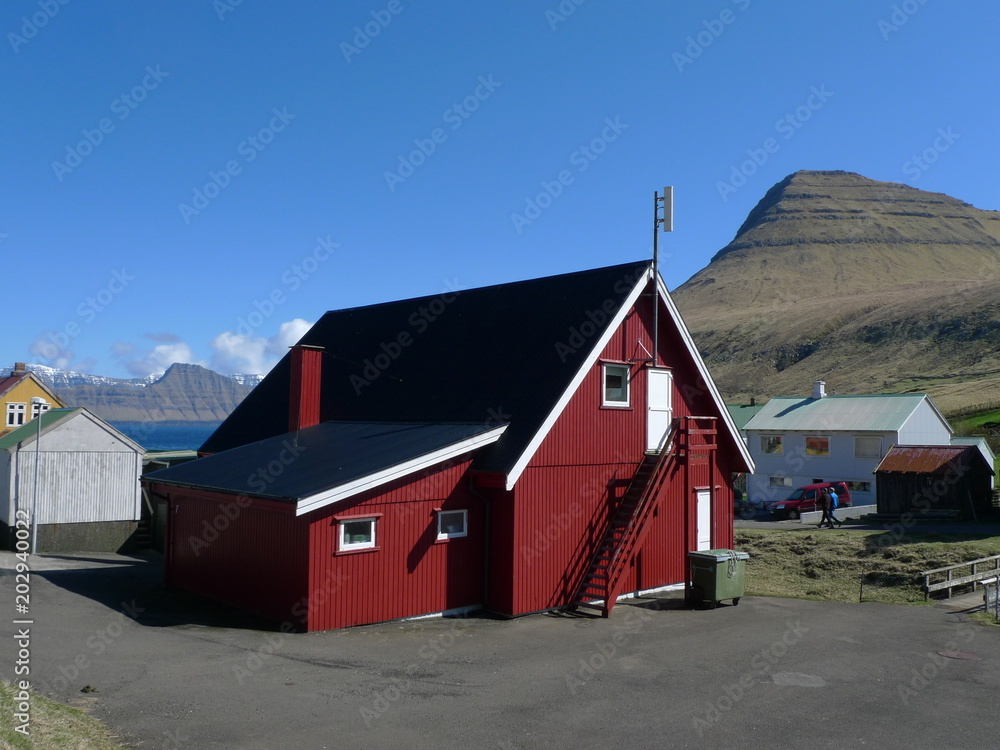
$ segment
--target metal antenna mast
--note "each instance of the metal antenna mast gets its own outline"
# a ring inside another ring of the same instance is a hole
[[[653,251],[653,281],[654,285],[653,296],[654,311],[653,332],[653,350],[652,354],[653,368],[659,364],[658,352],[658,317],[659,305],[658,288],[659,276],[658,229],[661,224],[664,232],[673,232],[673,186],[664,187],[662,196],[654,191]],[[662,202],[663,212],[661,219],[658,211]]]

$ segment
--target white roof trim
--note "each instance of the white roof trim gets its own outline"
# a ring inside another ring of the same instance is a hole
[[[361,493],[365,491],[428,468],[476,449],[497,442],[508,426],[503,425],[496,428],[378,472],[301,499],[296,504],[295,516],[300,516]]]
[[[606,346],[638,299],[652,275],[651,268],[641,275],[615,315],[572,380],[516,462],[506,477],[506,490],[511,490],[543,441],[553,427]]]
[[[660,297],[664,302],[673,321],[679,331],[687,349],[694,361],[724,422],[747,465],[751,474],[755,471],[755,464],[750,454],[747,443],[743,439],[701,355],[679,311],[673,301],[661,276],[657,280]]]

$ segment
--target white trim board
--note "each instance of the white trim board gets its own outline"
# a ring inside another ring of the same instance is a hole
[[[300,516],[327,506],[387,483],[425,469],[497,441],[506,429],[507,424],[496,428],[421,456],[355,480],[301,499],[296,504],[295,516]]]

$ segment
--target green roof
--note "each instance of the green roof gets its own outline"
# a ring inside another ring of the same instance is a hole
[[[727,404],[726,406],[736,426],[740,431],[744,430],[749,420],[763,409],[764,404],[755,404],[751,405],[737,404]]]
[[[39,428],[37,423],[35,418],[0,438],[0,450],[7,450],[26,440],[33,440]],[[58,422],[79,410],[80,406],[71,408],[65,408],[51,409],[41,414],[41,429],[45,430],[51,425]]]
[[[772,398],[746,425],[746,430],[771,430],[778,431],[815,430],[821,427],[826,430],[873,431],[885,432],[898,431],[923,401],[927,398],[926,394],[889,394],[885,395],[833,395],[820,398]]]

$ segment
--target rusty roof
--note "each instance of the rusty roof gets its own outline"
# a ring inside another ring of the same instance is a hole
[[[967,465],[978,457],[985,465],[986,461],[975,446],[897,446],[891,448],[876,469],[876,473],[901,473],[943,475],[955,470],[958,466]]]

